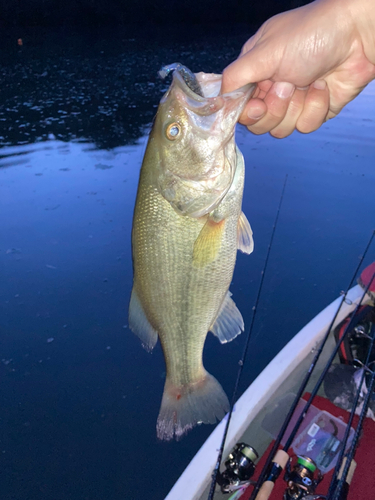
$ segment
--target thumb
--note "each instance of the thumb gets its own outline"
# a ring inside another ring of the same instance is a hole
[[[267,57],[264,50],[258,46],[255,46],[224,69],[223,73],[222,82],[221,93],[226,93],[236,90],[249,83],[257,83],[262,81],[271,79],[274,74],[276,69],[272,60]]]

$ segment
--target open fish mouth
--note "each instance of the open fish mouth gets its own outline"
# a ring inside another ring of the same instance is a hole
[[[173,78],[178,80],[187,97],[190,97],[199,102],[203,102],[208,98],[219,97],[222,79],[222,75],[218,74],[200,72],[195,74],[186,67],[179,63],[175,63],[165,66],[159,71],[159,75],[163,80],[173,71]],[[229,96],[236,100],[243,95],[248,94],[245,98],[249,99],[256,88],[255,84],[250,83],[237,90],[221,95],[227,97]]]
[[[196,94],[202,97],[204,97],[202,90],[198,81],[194,73],[192,72],[186,67],[179,63],[175,63],[165,66],[159,71],[159,75],[163,80],[172,72],[178,72],[181,77],[182,77],[188,88],[192,90]]]
[[[218,74],[200,72],[195,74],[179,63],[173,63],[162,68],[159,73],[164,78],[173,70],[173,81],[171,87],[162,99],[161,103],[166,101],[173,87],[178,87],[181,92],[178,92],[178,97],[183,100],[188,110],[192,112],[199,117],[207,117],[215,114],[220,110],[225,108],[226,122],[232,121],[232,126],[234,126],[245,104],[251,97],[257,85],[251,83],[247,84],[239,89],[225,94],[220,94],[222,75]],[[204,122],[202,120],[196,124],[202,126]],[[209,128],[206,125],[202,128]]]

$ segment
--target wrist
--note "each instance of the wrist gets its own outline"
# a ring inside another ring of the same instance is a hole
[[[373,64],[375,64],[375,0],[342,0],[356,28],[357,33],[361,41],[366,58]]]

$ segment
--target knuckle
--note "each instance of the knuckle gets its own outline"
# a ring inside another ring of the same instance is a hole
[[[222,75],[222,89],[224,89],[224,93],[228,89],[236,88],[237,83],[236,80],[236,74],[233,70],[232,65],[230,65],[224,69]]]
[[[270,120],[268,115],[267,114],[267,119],[261,119],[261,121],[252,125],[251,130],[253,133],[258,134],[262,134],[270,132],[272,130],[278,126],[282,120],[281,118],[276,120],[272,119]]]
[[[227,68],[223,70],[222,77],[222,87],[224,87],[224,88],[229,86],[233,83],[231,81],[232,79],[231,72],[227,70]]]
[[[289,105],[288,110],[288,115],[293,118],[296,119],[299,117],[302,111],[303,107],[303,102],[302,102],[299,100],[292,100]]]
[[[278,128],[271,130],[270,133],[271,136],[277,139],[280,139],[285,138],[292,134],[292,133],[294,129]]]
[[[260,135],[268,131],[262,131],[253,126],[247,126],[247,129],[252,133],[255,135]]]
[[[328,112],[328,102],[326,98],[318,94],[314,94],[307,98],[305,104],[305,108],[309,113],[314,114],[319,113],[319,114],[324,112],[324,113]]]
[[[267,102],[267,116],[270,120],[275,121],[279,121],[284,118],[287,112],[288,108],[289,102],[282,101],[279,99],[275,100],[273,100],[269,102]]]
[[[328,111],[328,105],[325,100],[317,99],[313,99],[306,104],[302,113],[297,121],[297,129],[302,133],[309,133],[314,131],[318,129],[326,119]]]
[[[325,102],[318,99],[317,99],[310,103],[309,104],[311,111],[309,112],[315,113],[319,113],[326,112],[327,110],[327,106]]]
[[[314,130],[310,130],[306,127],[305,129],[305,127],[301,125],[297,125],[297,129],[300,133],[305,134],[307,134],[313,131]]]
[[[321,124],[321,122],[317,123],[316,121],[312,122],[311,120],[301,119],[297,121],[297,123],[296,127],[299,132],[306,134],[310,133],[318,129]]]
[[[285,117],[286,111],[285,109],[279,109],[275,108],[277,109],[269,109],[268,114],[268,116],[269,120],[275,122],[275,126],[277,124]]]

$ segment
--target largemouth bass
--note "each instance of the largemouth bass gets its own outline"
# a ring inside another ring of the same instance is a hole
[[[203,346],[209,330],[223,343],[230,341],[244,330],[243,319],[228,291],[234,269],[237,249],[249,254],[253,249],[252,230],[241,209],[244,180],[244,160],[234,141],[235,125],[253,89],[252,85],[220,96],[221,75],[199,73],[195,75],[179,64],[164,67],[164,75],[174,70],[172,84],[160,103],[150,135],[141,170],[133,223],[132,238],[134,282],[129,309],[129,326],[140,339],[147,350],[151,351],[160,337],[166,363],[166,381],[157,426],[157,436],[163,440],[177,439],[198,423],[214,423],[223,417],[229,408],[228,399],[218,381],[205,370],[202,360]]]

